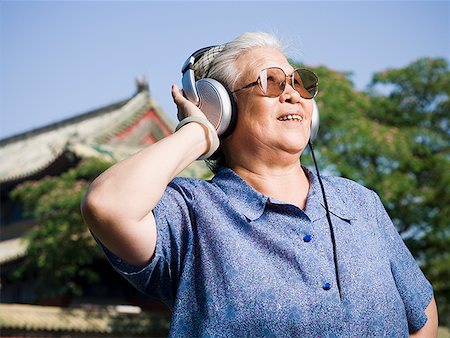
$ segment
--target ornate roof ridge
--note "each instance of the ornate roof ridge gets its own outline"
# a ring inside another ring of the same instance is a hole
[[[128,99],[119,101],[110,105],[39,128],[15,136],[0,140],[0,159],[3,163],[0,169],[0,182],[4,188],[2,193],[11,189],[17,184],[28,179],[34,180],[40,179],[46,175],[56,175],[77,164],[79,160],[85,157],[100,157],[109,161],[117,161],[127,157],[146,146],[172,133],[175,125],[160,107],[156,99],[151,96],[145,79],[138,79],[138,87],[135,94]]]
[[[112,137],[117,128],[124,124],[128,125],[128,120],[134,120],[143,114],[149,107],[148,103],[150,96],[147,87],[141,85],[133,96],[128,99],[119,101],[104,107],[92,110],[80,115],[76,116],[8,138],[0,141],[0,160],[5,161],[0,171],[0,183],[13,182],[36,175],[66,154],[70,157],[70,153],[77,155],[74,145],[79,143],[91,146],[103,143],[96,140],[101,139],[107,139]]]
[[[115,135],[121,131],[125,129],[142,116],[151,106],[149,102],[149,96],[148,92],[138,92],[136,95],[119,108],[122,112],[121,117],[122,122],[118,123],[114,128],[110,129],[96,137],[95,140],[98,143],[103,143],[108,141]]]

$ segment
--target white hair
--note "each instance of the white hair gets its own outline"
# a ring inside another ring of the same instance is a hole
[[[212,62],[207,77],[215,79],[220,82],[231,91],[234,89],[234,85],[238,78],[242,70],[238,69],[236,65],[236,60],[242,55],[254,48],[262,47],[265,48],[272,48],[284,53],[285,48],[275,36],[264,32],[246,32],[233,40],[225,44],[223,49],[215,58]]]

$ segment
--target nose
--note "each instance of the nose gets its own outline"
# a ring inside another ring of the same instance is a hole
[[[303,99],[298,91],[293,88],[291,80],[291,76],[287,76],[286,79],[286,84],[284,90],[280,96],[280,102],[298,103]]]

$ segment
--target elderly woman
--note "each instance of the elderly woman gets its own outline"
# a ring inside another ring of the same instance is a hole
[[[267,337],[331,336],[348,337],[383,336],[437,336],[437,315],[432,289],[404,244],[375,193],[347,179],[332,177],[322,177],[329,208],[325,208],[319,177],[300,165],[299,158],[308,143],[317,82],[305,85],[314,74],[306,70],[294,70],[287,60],[277,39],[267,33],[247,33],[208,54],[206,64],[208,76],[221,82],[229,91],[236,105],[237,116],[234,131],[222,139],[214,178],[209,181],[174,177],[199,157],[210,156],[217,146],[217,134],[196,104],[186,99],[175,85],[171,90],[181,118],[194,117],[182,123],[175,133],[110,168],[93,182],[82,206],[83,216],[114,267],[138,289],[167,303],[174,310],[169,336],[178,337]]]

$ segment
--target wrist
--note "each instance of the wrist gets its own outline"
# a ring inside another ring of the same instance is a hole
[[[214,127],[206,118],[195,116],[190,116],[180,121],[175,130],[175,132],[182,128],[184,126],[192,123],[200,125],[203,129],[205,131],[206,139],[208,146],[207,150],[197,160],[202,160],[207,159],[217,150],[220,144],[216,129]]]

